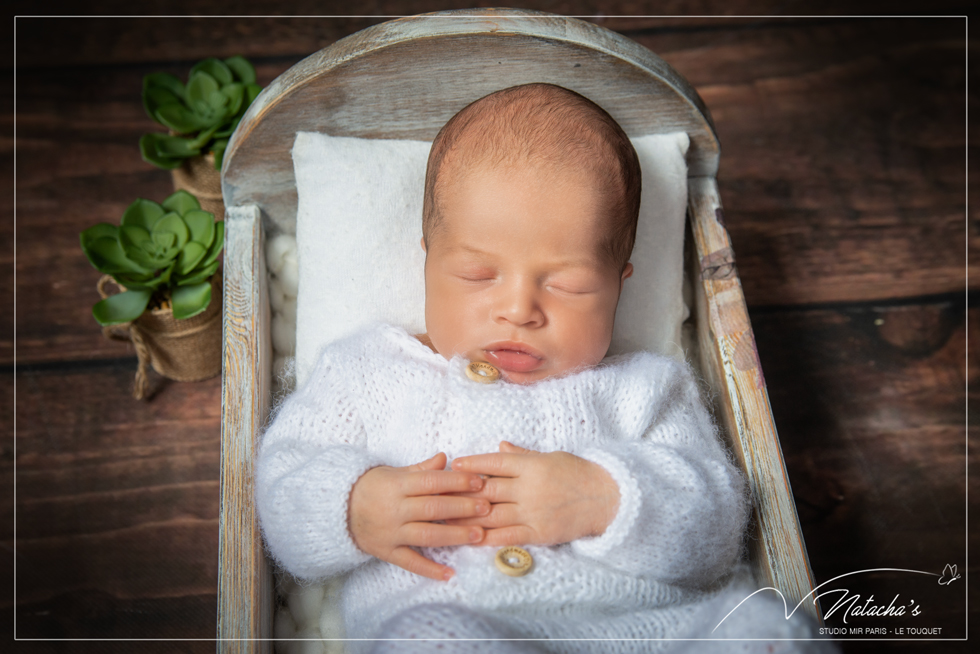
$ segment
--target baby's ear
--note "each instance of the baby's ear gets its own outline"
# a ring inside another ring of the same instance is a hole
[[[624,281],[632,275],[634,270],[631,262],[627,262],[624,267],[621,278],[621,291]]]

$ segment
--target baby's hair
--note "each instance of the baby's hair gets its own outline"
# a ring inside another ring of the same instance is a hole
[[[494,167],[513,163],[545,164],[555,169],[577,169],[599,178],[600,189],[608,189],[609,227],[606,238],[600,245],[602,253],[621,268],[627,263],[633,248],[640,202],[641,176],[637,155],[629,139],[618,123],[602,108],[578,93],[552,84],[537,83],[511,87],[485,96],[464,107],[441,129],[432,144],[426,171],[423,208],[423,236],[427,245],[441,223],[438,193],[449,184],[456,183],[467,170],[482,164]]]

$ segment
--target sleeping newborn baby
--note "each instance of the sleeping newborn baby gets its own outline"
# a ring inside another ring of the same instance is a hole
[[[377,325],[325,348],[306,384],[288,399],[263,437],[256,473],[256,497],[265,539],[276,562],[300,579],[318,580],[348,572],[341,606],[349,639],[470,639],[415,643],[393,640],[351,642],[356,651],[515,651],[655,651],[720,643],[628,640],[607,641],[554,639],[810,638],[810,625],[798,617],[786,621],[780,605],[755,600],[713,634],[710,630],[754,588],[735,569],[749,511],[744,481],[721,444],[690,369],[675,360],[645,352],[606,358],[621,290],[629,277],[640,195],[640,164],[626,134],[605,111],[575,92],[543,83],[497,91],[467,106],[449,121],[432,144],[425,181],[422,246],[425,250],[425,334],[413,336],[397,326]],[[731,644],[761,651],[796,651],[808,643],[745,641]]]

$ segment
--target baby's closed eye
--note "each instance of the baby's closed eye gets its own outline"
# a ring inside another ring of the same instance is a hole
[[[468,266],[456,270],[453,274],[462,281],[475,283],[492,281],[496,279],[498,274],[497,270],[493,268],[484,266]]]
[[[575,277],[556,277],[546,281],[546,287],[550,290],[569,295],[584,295],[598,292],[601,287],[597,280]]]

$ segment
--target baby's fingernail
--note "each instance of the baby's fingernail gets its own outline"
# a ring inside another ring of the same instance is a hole
[[[443,579],[447,581],[453,577],[455,572],[451,569],[446,569],[443,573]]]
[[[483,536],[482,530],[478,528],[470,529],[469,538],[470,542],[476,542],[481,540]]]
[[[490,508],[489,503],[481,502],[476,503],[476,511],[478,515],[485,515],[490,512]]]
[[[463,466],[461,461],[459,460],[453,460],[451,464],[451,468],[455,470],[461,469]]]
[[[483,486],[483,482],[482,478],[472,478],[470,482],[470,486],[472,490],[480,490]]]

